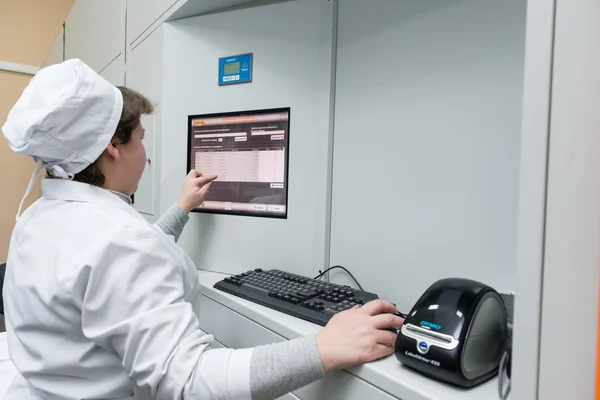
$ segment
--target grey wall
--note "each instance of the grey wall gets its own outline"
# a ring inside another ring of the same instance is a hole
[[[516,240],[526,0],[494,1],[466,0],[378,1],[376,6],[361,0],[340,1],[335,115],[331,263],[347,266],[365,287],[396,303],[407,311],[427,287],[437,279],[454,276],[480,280],[501,290],[515,289]],[[334,275],[335,280],[350,282],[342,272]]]
[[[515,269],[526,1],[481,2],[476,0],[378,1],[376,6],[360,0],[339,1],[335,112],[330,114],[333,2],[308,0],[271,3],[178,21],[165,25],[163,124],[160,204],[163,210],[176,200],[186,168],[186,115],[192,114],[288,106],[292,107],[289,220],[285,221],[226,216],[194,215],[179,242],[200,268],[232,273],[258,267],[281,268],[310,276],[325,265],[345,265],[369,289],[407,310],[430,283],[442,277],[459,276],[480,280],[502,290],[515,289]],[[251,51],[255,54],[254,83],[221,88],[217,84],[217,58]],[[329,236],[327,173],[333,164],[332,223]],[[332,158],[329,152],[329,118],[335,118]],[[344,273],[333,273],[332,280],[342,283],[352,283]]]
[[[165,25],[164,60],[164,118],[162,142],[161,193],[161,208],[165,209],[177,199],[186,166],[187,114],[195,114],[291,106],[289,193],[289,216],[287,220],[264,219],[234,216],[193,215],[180,241],[181,246],[188,252],[199,268],[234,273],[256,268],[279,268],[311,275],[325,264],[327,184],[330,91],[327,82],[330,76],[331,50],[331,21],[333,10],[331,3],[317,0],[308,0],[269,4],[177,21]],[[254,52],[254,72],[252,84],[219,87],[217,83],[218,57]]]

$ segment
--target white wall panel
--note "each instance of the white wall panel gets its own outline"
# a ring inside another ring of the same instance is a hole
[[[483,2],[478,0],[384,1],[374,3],[360,0],[344,0],[339,3],[337,76],[335,110],[331,252],[331,265],[342,265],[350,269],[366,289],[377,293],[408,311],[429,285],[441,278],[458,276],[479,280],[503,291],[515,289],[517,219],[525,33],[526,0]],[[342,271],[332,273],[333,281],[354,284]]]
[[[540,357],[539,399],[591,399],[595,397],[597,357],[598,298],[600,255],[600,44],[597,39],[600,33],[597,17],[600,13],[600,3],[595,0],[557,0],[556,5],[556,17],[548,166],[548,184],[542,314]]]
[[[154,0],[150,1],[146,0],[128,0],[128,42],[132,43],[147,29],[167,11],[179,1],[177,0]]]
[[[66,34],[65,51],[67,59],[74,58],[79,58],[96,71],[100,72],[122,53],[125,47],[125,0],[76,0],[65,24]]]
[[[124,86],[124,55],[120,55],[99,73],[100,75],[106,79],[111,83],[116,86]]]
[[[60,63],[63,61],[64,49],[64,29],[61,25],[60,31],[57,35],[42,65],[44,67],[51,65]]]
[[[141,93],[157,105],[156,112],[152,115],[142,116],[142,124],[145,130],[144,144],[149,161],[134,197],[134,207],[140,212],[149,216],[157,215],[160,188],[158,175],[160,171],[160,150],[157,146],[161,139],[163,66],[163,28],[155,31],[129,53],[127,67],[127,86]]]
[[[550,107],[551,101],[552,61],[554,26],[554,4],[543,0],[528,0],[527,24],[522,134],[521,142],[518,228],[517,241],[516,301],[514,319],[512,377],[512,399],[534,400],[538,398],[538,372],[544,245],[545,232],[547,163]]]
[[[331,22],[333,11],[331,3],[317,0],[278,3],[197,17],[168,23],[165,28],[164,105],[164,131],[162,143],[161,210],[177,200],[187,167],[187,116],[193,114],[285,107],[291,107],[289,189],[289,215],[287,220],[264,219],[248,217],[193,214],[179,242],[199,268],[231,272],[239,272],[256,268],[280,268],[309,275],[315,274],[324,264],[324,245],[327,240],[324,215],[327,199],[326,177],[329,160],[329,122],[328,106],[330,87],[324,84],[331,75]],[[218,57],[254,52],[254,81],[249,84],[219,87],[217,73]],[[328,22],[329,28],[322,29]]]

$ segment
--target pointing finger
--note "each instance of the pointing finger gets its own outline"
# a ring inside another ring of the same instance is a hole
[[[216,175],[213,175],[209,176],[201,176],[197,178],[194,179],[194,183],[199,186],[201,186],[205,185],[210,182],[214,181],[218,176]]]

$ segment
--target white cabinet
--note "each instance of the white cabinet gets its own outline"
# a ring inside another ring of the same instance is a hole
[[[127,66],[127,87],[137,91],[150,99],[154,104],[160,103],[162,95],[162,31],[162,27],[155,31],[138,45],[129,52]],[[160,143],[161,111],[157,108],[155,114],[142,117],[142,124],[145,130],[144,146],[149,160],[135,195],[134,206],[140,212],[149,216],[154,216],[158,208],[158,180],[156,175],[160,169],[160,153],[157,148],[157,144]]]
[[[97,72],[101,71],[120,55],[124,54],[125,42],[125,0],[76,0],[65,23],[66,36],[65,47],[66,59],[79,58]]]
[[[56,37],[50,49],[50,50],[42,64],[42,68],[43,67],[60,63],[64,60],[64,27],[61,27],[60,31]]]
[[[111,83],[116,86],[124,86],[124,56],[122,53],[105,68],[99,74]]]
[[[249,348],[280,342],[287,340],[278,333],[268,328],[212,298],[202,294],[194,305],[202,331],[212,334],[214,338],[228,348],[238,349]],[[361,400],[369,398],[373,400],[395,400],[399,399],[385,392],[371,383],[345,371],[335,371],[323,379],[319,380],[281,397],[277,400],[319,400],[323,399],[334,400]]]
[[[163,22],[186,18],[219,10],[234,7],[253,0],[154,0],[150,1],[146,0],[127,0],[127,38],[129,44],[134,45],[139,41],[144,39],[144,36],[149,34]]]
[[[151,1],[145,0],[128,0],[127,8],[128,20],[128,42],[131,44],[147,29],[175,4],[179,0],[155,0]]]

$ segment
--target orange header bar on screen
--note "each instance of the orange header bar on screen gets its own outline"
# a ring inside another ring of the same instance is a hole
[[[249,122],[254,121],[255,117],[253,116],[239,116],[235,117],[223,117],[222,120],[224,122]]]
[[[224,117],[217,119],[211,118],[207,119],[214,123],[216,119],[220,124],[231,124],[238,123],[251,122],[255,121],[255,116],[242,116],[228,117]],[[208,121],[204,119],[192,119],[192,126],[196,127],[205,125]]]

